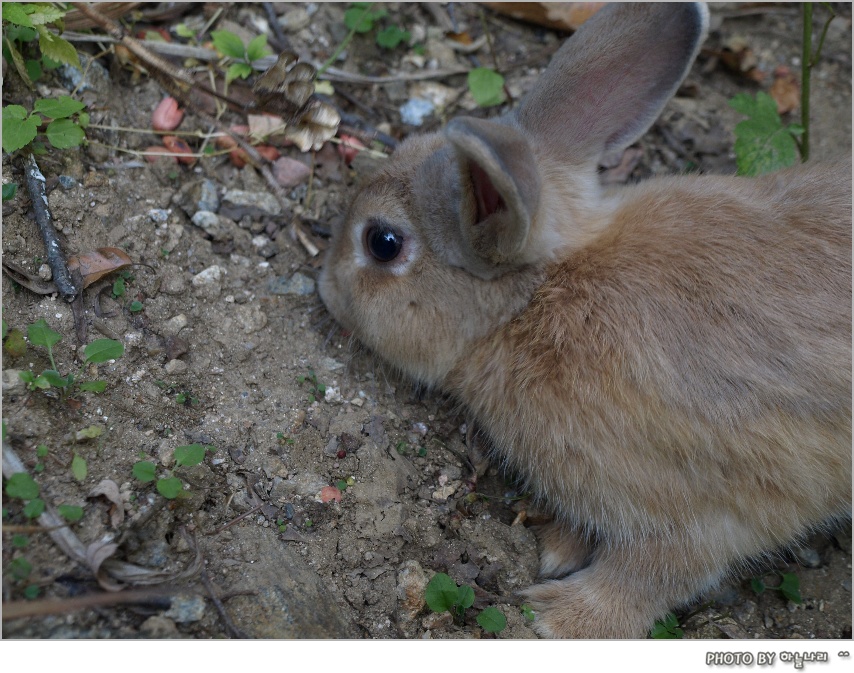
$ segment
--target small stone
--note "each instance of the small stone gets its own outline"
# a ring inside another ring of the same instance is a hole
[[[176,375],[181,374],[187,371],[188,367],[187,363],[176,359],[174,359],[169,361],[165,366],[164,364],[164,369],[168,374],[172,375]]]
[[[48,282],[52,280],[52,272],[50,266],[45,263],[39,267],[38,274],[40,279],[44,281]]]
[[[333,457],[340,453],[339,445],[339,441],[337,437],[333,435],[328,442],[323,451],[324,455],[328,457]]]
[[[292,294],[302,296],[306,296],[314,294],[315,290],[315,281],[299,272],[296,272],[289,278],[282,276],[272,277],[268,283],[268,287],[271,294],[277,295]]]
[[[195,286],[201,286],[214,283],[219,281],[225,272],[223,268],[217,265],[212,265],[194,276],[191,283]]]
[[[2,375],[2,389],[3,393],[12,393],[18,391],[23,392],[25,385],[19,376],[20,370],[12,369],[4,369]]]
[[[215,241],[227,241],[233,238],[232,232],[235,225],[232,221],[213,212],[205,210],[199,210],[192,216],[191,220],[193,224],[199,227]]]
[[[166,617],[158,615],[154,615],[145,620],[139,627],[139,632],[149,638],[160,639],[174,637],[179,635],[176,625],[174,621]]]
[[[414,560],[407,560],[400,565],[397,574],[397,585],[396,589],[398,602],[398,617],[403,623],[413,621],[424,608],[426,604],[425,598],[428,581],[426,574],[418,561]]]
[[[149,219],[153,222],[157,224],[162,224],[167,222],[171,213],[171,209],[154,208],[148,211],[147,215]]]
[[[73,177],[66,175],[60,175],[58,178],[59,185],[65,190],[69,190],[73,188],[77,185],[77,181]]]
[[[227,191],[223,196],[220,208],[220,214],[233,220],[238,221],[245,216],[256,218],[263,216],[272,216],[277,217],[282,214],[280,204],[273,195],[266,192],[256,192],[232,189]]]
[[[273,173],[277,181],[282,187],[291,188],[303,183],[308,180],[311,170],[306,164],[292,158],[283,156],[276,160],[273,165]]]
[[[794,549],[794,553],[800,564],[808,568],[817,568],[821,566],[821,560],[820,556],[816,550],[811,548],[803,547]]]
[[[188,325],[189,320],[185,314],[178,314],[163,323],[161,330],[162,335],[169,337],[177,335],[182,329]]]
[[[186,623],[200,621],[204,615],[205,607],[205,600],[201,596],[195,595],[180,594],[173,597],[170,608],[163,616],[173,619],[176,623]]]
[[[297,8],[288,11],[278,18],[278,22],[283,29],[288,32],[296,32],[308,26],[311,20],[309,13],[304,8]]]

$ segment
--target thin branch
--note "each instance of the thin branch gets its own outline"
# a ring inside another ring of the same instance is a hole
[[[29,154],[25,162],[24,168],[27,185],[34,211],[36,220],[45,243],[47,260],[52,272],[54,282],[60,295],[67,301],[72,302],[80,291],[68,268],[66,259],[59,242],[49,209],[45,186],[46,180],[39,167],[33,154]]]

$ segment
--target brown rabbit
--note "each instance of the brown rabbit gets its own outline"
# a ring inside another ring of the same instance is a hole
[[[448,392],[468,407],[502,459],[519,472],[556,517],[543,532],[542,582],[526,591],[542,636],[643,638],[656,619],[718,583],[735,566],[851,513],[851,164],[807,165],[759,178],[684,176],[655,179],[610,193],[598,186],[596,166],[601,153],[626,147],[646,131],[682,81],[706,33],[707,11],[703,4],[609,5],[568,40],[536,86],[514,112],[494,121],[455,118],[443,132],[409,139],[355,199],[342,229],[334,232],[320,283],[320,294],[333,316],[362,342],[413,379]]]

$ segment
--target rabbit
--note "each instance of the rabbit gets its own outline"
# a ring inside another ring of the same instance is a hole
[[[686,75],[707,33],[708,11],[703,3],[608,5],[568,38],[533,89],[514,110],[495,120],[456,117],[440,132],[408,138],[354,198],[344,221],[334,227],[317,290],[332,316],[360,342],[412,380],[453,397],[472,415],[500,458],[555,516],[540,532],[541,581],[523,594],[536,613],[534,627],[542,637],[642,639],[662,616],[713,588],[732,573],[814,531],[851,517],[851,156],[826,165],[808,164],[756,178],[702,175],[665,176],[605,191],[597,181],[597,159],[634,142],[649,128]]]

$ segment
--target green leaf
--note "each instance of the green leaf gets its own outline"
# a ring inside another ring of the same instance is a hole
[[[4,350],[12,357],[22,357],[26,352],[26,348],[27,348],[23,333],[17,329],[12,329],[5,337]]]
[[[487,107],[497,105],[505,101],[504,86],[504,77],[492,69],[486,68],[475,68],[468,73],[467,81],[469,89],[476,103],[482,107]]]
[[[24,590],[23,594],[26,600],[33,600],[39,596],[41,589],[38,585],[28,585]]]
[[[67,149],[80,146],[85,139],[85,133],[78,123],[70,119],[60,119],[50,123],[46,129],[46,134],[48,139],[53,146],[58,149]]]
[[[459,588],[455,582],[445,573],[436,573],[429,582],[426,588],[425,599],[429,608],[434,612],[441,613],[451,609],[457,602],[459,595]]]
[[[40,377],[44,379],[52,386],[60,388],[67,388],[73,381],[73,376],[70,374],[68,378],[63,377],[57,372],[54,370],[45,370]]]
[[[88,473],[87,463],[82,457],[75,453],[71,466],[71,470],[73,475],[77,480],[82,482],[86,477]]]
[[[195,38],[195,32],[191,29],[187,27],[185,23],[179,23],[175,28],[176,33],[179,37],[188,38]]]
[[[244,79],[250,76],[253,72],[252,67],[244,63],[233,63],[228,68],[226,72],[226,79],[228,83],[238,78]]]
[[[84,348],[85,361],[88,363],[102,363],[119,358],[124,354],[124,346],[121,341],[103,338],[93,341]]]
[[[219,30],[211,33],[214,46],[221,54],[236,59],[244,59],[246,52],[243,42],[238,36],[231,32],[226,30]]]
[[[678,621],[676,617],[673,613],[668,613],[664,619],[657,621],[651,630],[650,634],[653,639],[679,639],[683,637],[684,631],[678,627]]]
[[[5,202],[13,199],[16,195],[18,187],[17,183],[6,183],[2,185],[2,201]],[[3,338],[7,337],[4,329]]]
[[[133,301],[129,306],[129,311],[133,313],[142,311],[144,307],[142,302],[138,301]]]
[[[32,573],[32,565],[25,557],[19,557],[12,560],[9,564],[10,571],[14,578],[21,580],[25,579]]]
[[[20,3],[11,3],[7,2],[2,4],[2,20],[18,25],[32,28],[33,24],[26,12],[24,10]]]
[[[56,508],[59,514],[68,521],[72,522],[79,521],[83,516],[84,512],[83,507],[67,505],[60,505]]]
[[[183,486],[180,479],[173,477],[157,480],[156,487],[157,491],[164,497],[168,499],[176,499],[183,489]]]
[[[155,464],[149,461],[139,461],[133,465],[132,472],[135,478],[144,483],[154,481],[156,468]]]
[[[51,386],[48,380],[42,375],[40,375],[31,381],[27,381],[28,385],[31,390],[40,389],[45,390],[50,388]],[[23,373],[18,375],[23,379]]]
[[[459,587],[456,604],[464,610],[472,606],[475,600],[475,596],[473,588],[467,585]]]
[[[501,611],[491,606],[486,608],[477,615],[476,620],[479,625],[486,631],[490,633],[497,633],[503,630],[507,625],[506,617]]]
[[[27,472],[20,472],[12,475],[7,481],[5,489],[6,495],[12,498],[17,498],[25,500],[30,500],[38,497],[40,489],[38,485]]]
[[[100,380],[95,381],[83,382],[79,384],[79,390],[86,392],[93,392],[98,394],[103,393],[107,385],[106,381]]]
[[[19,549],[27,547],[29,543],[29,538],[25,535],[19,534],[15,534],[12,538],[11,543],[14,548],[19,548]]]
[[[191,466],[196,465],[202,462],[205,456],[206,448],[204,445],[198,443],[194,444],[176,447],[174,454],[176,465],[181,466]]]
[[[752,578],[750,582],[751,589],[758,595],[762,594],[765,590],[766,586],[762,580],[757,578]]]
[[[28,76],[31,81],[38,81],[43,76],[43,69],[40,61],[33,59],[27,59],[25,62],[25,66]]]
[[[39,47],[43,55],[53,60],[79,68],[81,68],[81,66],[77,52],[73,45],[65,39],[51,33],[42,24],[36,27],[39,34]]]
[[[535,619],[535,613],[531,607],[531,606],[527,604],[520,605],[520,610],[522,614],[527,621],[533,622]]]
[[[126,292],[125,281],[123,277],[118,277],[114,283],[112,289],[112,293],[114,297],[119,297],[123,296]]]
[[[33,25],[42,25],[57,22],[64,18],[65,11],[47,4],[30,4],[24,5],[24,10],[26,11],[34,7],[35,11],[29,12],[29,17]]]
[[[36,449],[36,454],[38,458],[44,458],[49,454],[49,450],[47,446],[43,444],[39,444]]]
[[[741,93],[728,102],[735,110],[749,117],[737,125],[734,130],[736,138],[734,148],[739,175],[756,176],[775,171],[795,164],[798,160],[798,147],[792,133],[783,125],[778,113],[776,102],[769,94],[759,91],[754,99],[749,94]]]
[[[62,339],[62,335],[50,329],[45,320],[41,319],[28,327],[27,334],[29,341],[34,345],[41,346],[50,349]]]
[[[43,500],[39,498],[34,498],[27,503],[23,509],[23,513],[27,518],[32,519],[38,518],[45,511],[45,504]]]
[[[100,425],[91,425],[76,432],[75,435],[76,441],[82,441],[88,439],[93,439],[98,437],[104,433],[104,427]]]
[[[366,3],[354,3],[354,6],[346,11],[344,15],[344,22],[347,28],[357,33],[366,33],[373,29],[375,21],[385,17],[388,13],[383,9],[369,10],[370,4]]]
[[[15,105],[3,107],[2,128],[2,147],[4,151],[11,153],[27,145],[37,136],[40,120],[36,115],[27,116],[27,112],[23,107]]]
[[[786,573],[782,575],[782,581],[778,588],[788,600],[799,605],[803,602],[800,592],[799,585],[799,578],[793,573]]]
[[[42,99],[36,100],[33,107],[34,111],[41,113],[52,119],[61,119],[69,117],[75,113],[85,108],[85,104],[76,100],[69,96],[64,95],[56,99]]]
[[[272,52],[267,46],[267,38],[266,34],[261,34],[251,40],[246,49],[246,58],[251,62],[259,59]]]
[[[390,26],[377,33],[376,38],[376,43],[381,47],[388,49],[393,49],[403,42],[408,42],[411,38],[410,32],[403,30],[396,26]]]

